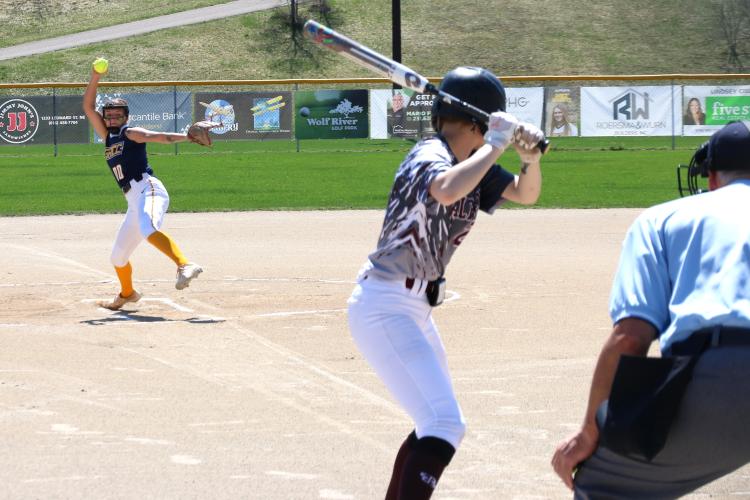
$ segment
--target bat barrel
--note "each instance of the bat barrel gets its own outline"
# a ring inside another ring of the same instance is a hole
[[[387,77],[392,81],[404,87],[420,92],[425,92],[436,95],[448,104],[458,107],[485,123],[489,122],[489,115],[484,111],[439,90],[424,77],[404,65],[386,57],[311,19],[305,22],[303,29],[304,34],[315,44],[333,51],[372,71]],[[544,153],[548,148],[549,142],[545,139],[536,146]]]
[[[384,56],[365,46],[313,20],[309,20],[304,23],[303,32],[313,43],[333,51],[370,70],[387,78],[405,88],[409,88],[418,92],[424,92],[429,82],[426,78],[402,64]]]

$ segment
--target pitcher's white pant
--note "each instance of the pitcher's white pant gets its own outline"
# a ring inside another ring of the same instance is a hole
[[[417,438],[429,436],[443,439],[457,449],[465,433],[465,422],[459,405],[456,400],[447,364],[444,347],[431,315],[431,310],[419,281],[410,290],[405,287],[404,281],[390,282],[370,278],[360,279],[349,300],[348,316],[351,333],[356,345],[394,397],[414,420]]]
[[[111,263],[118,268],[126,265],[130,256],[141,241],[160,229],[169,204],[169,196],[163,184],[155,177],[144,174],[142,180],[137,182],[131,180],[131,188],[125,195],[128,205],[127,213],[119,228],[111,255]]]

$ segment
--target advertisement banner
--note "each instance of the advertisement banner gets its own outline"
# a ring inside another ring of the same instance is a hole
[[[679,132],[682,128],[681,91],[680,87],[662,86],[636,86],[632,87],[581,87],[581,136],[669,136]]]
[[[370,137],[374,139],[399,138],[417,139],[434,134],[431,124],[431,110],[434,96],[429,94],[421,94],[409,89],[385,90],[370,90]]]
[[[88,129],[88,122],[82,110],[82,96],[34,96],[32,97],[14,97],[0,98],[0,144],[11,145],[29,144],[78,143],[85,143],[89,142]]]
[[[250,98],[253,105],[250,109],[250,122],[246,132],[250,138],[261,139],[292,139],[292,93],[287,91],[276,91],[274,92],[250,92]]]
[[[292,93],[287,91],[265,91],[263,92],[220,93],[196,93],[194,105],[195,111],[195,120],[206,120],[220,123],[221,127],[213,128],[210,132],[214,139],[292,139]]]
[[[750,120],[750,86],[683,86],[683,136],[708,136],[729,122],[737,120]]]
[[[434,134],[431,125],[431,110],[434,96],[427,94],[419,94],[410,90],[400,89],[398,90],[374,90],[370,92],[371,138],[387,138],[396,137],[419,138]],[[507,112],[511,113],[521,121],[528,122],[541,127],[544,101],[544,92],[541,88],[506,88],[506,94]]]
[[[102,105],[109,99],[119,97],[127,100],[129,111],[129,127],[139,127],[158,132],[185,132],[192,122],[191,101],[191,94],[187,92],[178,92],[142,93],[128,93],[114,92],[97,94],[96,101],[96,108],[100,113]],[[98,135],[94,134],[96,143],[102,142]]]
[[[559,137],[578,136],[579,104],[579,92],[577,88],[547,88],[545,91],[545,124],[544,131],[547,137]]]
[[[367,90],[320,90],[318,91],[298,91],[294,93],[295,125],[295,137],[301,139],[369,138],[369,106]]]
[[[541,86],[531,88],[506,88],[506,111],[514,116],[520,121],[530,123],[540,128],[542,127],[542,120],[544,100],[544,90]]]

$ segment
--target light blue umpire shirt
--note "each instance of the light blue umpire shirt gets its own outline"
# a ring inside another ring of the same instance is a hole
[[[638,217],[627,232],[610,296],[610,315],[614,323],[634,316],[652,323],[660,334],[660,346],[662,353],[672,344],[688,338],[691,332],[716,325],[750,328],[750,180],[735,181],[717,190],[672,201],[649,208]]]

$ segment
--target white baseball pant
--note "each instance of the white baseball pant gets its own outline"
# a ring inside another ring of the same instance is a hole
[[[417,281],[411,290],[406,288],[404,281],[381,281],[370,276],[359,280],[349,300],[348,316],[351,334],[358,348],[394,397],[415,422],[415,430],[418,438],[430,436],[445,440],[457,449],[465,433],[465,420],[455,396],[446,360],[445,349],[431,314],[431,310],[424,293],[426,282]]]
[[[155,177],[144,174],[142,180],[137,182],[131,180],[131,188],[125,195],[128,205],[127,213],[119,228],[111,255],[111,262],[116,268],[125,266],[133,252],[142,240],[161,228],[166,213],[169,205],[169,195],[161,181]]]

